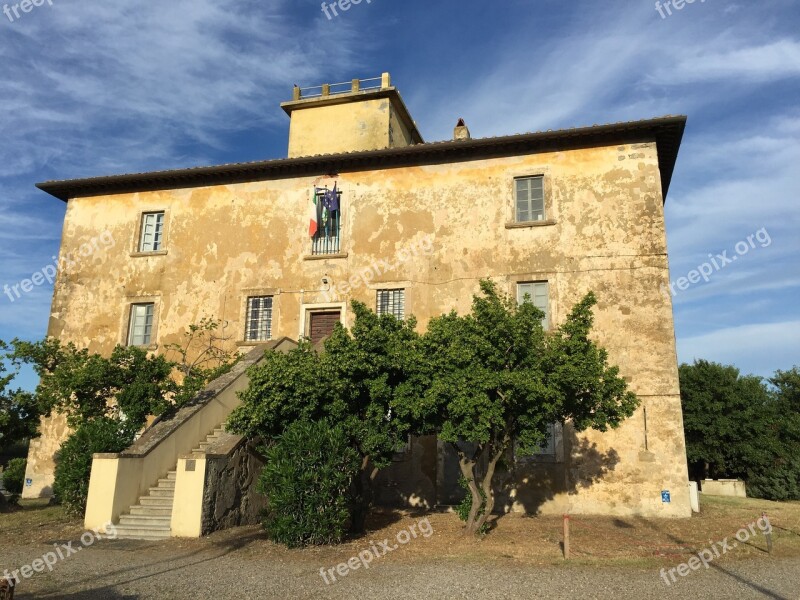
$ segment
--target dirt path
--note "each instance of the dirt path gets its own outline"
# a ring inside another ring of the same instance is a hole
[[[198,599],[409,598],[456,599],[575,598],[762,598],[800,600],[800,504],[721,500],[706,502],[703,513],[691,519],[574,518],[571,540],[574,560],[564,561],[560,549],[562,518],[504,516],[490,535],[479,543],[461,538],[461,524],[453,514],[376,514],[370,519],[371,534],[336,547],[289,550],[268,542],[259,527],[233,529],[198,540],[172,540],[157,543],[120,540],[96,540],[82,530],[80,522],[65,517],[58,507],[30,507],[10,515],[0,515],[0,571],[38,564],[43,572],[33,573],[18,586],[16,598],[119,599]],[[756,526],[745,542],[738,542],[734,534],[761,514],[762,508],[772,514],[774,554],[766,553],[766,538]],[[699,564],[697,554],[706,550],[708,569]],[[52,572],[43,562],[52,561]]]
[[[229,599],[258,598],[276,599],[329,598],[423,598],[444,599],[467,598],[503,599],[512,598],[610,598],[765,598],[793,600],[800,598],[800,558],[752,558],[744,560],[720,560],[667,586],[660,576],[658,567],[628,566],[606,567],[573,563],[557,566],[525,566],[510,558],[488,561],[462,557],[420,561],[408,556],[386,556],[373,562],[368,570],[361,568],[326,585],[319,568],[335,566],[326,561],[279,559],[271,553],[255,552],[246,537],[217,544],[152,543],[127,541],[103,541],[83,549],[55,565],[53,572],[38,573],[18,586],[17,599],[41,598],[92,599]],[[54,546],[40,544],[14,548],[16,562],[48,552]],[[1,553],[4,564],[9,564],[10,554],[5,547]]]

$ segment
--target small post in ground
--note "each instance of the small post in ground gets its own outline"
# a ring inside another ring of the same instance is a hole
[[[766,532],[765,530],[765,536],[767,543],[767,549],[769,554],[773,554],[772,553],[773,546],[772,535],[771,525]],[[769,520],[766,513],[762,511],[762,517],[765,522],[769,524]]]
[[[564,514],[563,519],[563,545],[564,559],[567,560],[570,558],[570,519],[568,514]]]

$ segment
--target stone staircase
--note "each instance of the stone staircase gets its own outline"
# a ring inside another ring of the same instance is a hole
[[[150,487],[148,495],[139,498],[139,503],[130,507],[129,512],[121,515],[116,530],[118,539],[154,540],[163,540],[171,537],[171,521],[173,509],[175,484],[177,476],[177,470],[171,470],[166,474],[166,478],[159,479],[155,487]],[[225,430],[220,427],[213,430],[192,452],[205,452],[219,437]]]

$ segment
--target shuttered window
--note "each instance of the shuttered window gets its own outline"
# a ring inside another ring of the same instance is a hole
[[[149,346],[151,342],[153,325],[154,307],[154,303],[145,303],[143,304],[133,304],[131,308],[128,341],[128,345],[133,346]]]
[[[540,221],[545,219],[544,202],[544,179],[542,175],[535,177],[521,178],[515,180],[516,198],[516,218],[517,222],[523,222]]]
[[[544,312],[544,317],[542,321],[544,329],[549,329],[549,310],[548,287],[548,282],[529,282],[525,283],[518,283],[517,290],[518,303],[522,304],[526,300],[532,302],[538,308]]]
[[[154,212],[152,213],[146,213],[142,215],[141,231],[139,249],[140,252],[155,252],[160,250],[163,245],[163,232],[165,212]]]

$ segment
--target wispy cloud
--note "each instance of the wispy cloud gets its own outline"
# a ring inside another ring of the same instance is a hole
[[[769,376],[777,369],[788,370],[797,363],[796,359],[800,343],[800,321],[793,320],[784,322],[751,324],[724,328],[698,336],[689,336],[678,340],[678,351],[680,359],[685,362],[692,362],[696,359],[705,359],[728,364],[747,365],[748,371],[764,376]]]
[[[474,135],[487,136],[685,113],[690,119],[666,209],[672,272],[677,277],[764,226],[775,242],[676,298],[676,317],[682,360],[697,355],[765,369],[768,359],[783,367],[786,360],[758,343],[747,350],[746,337],[774,335],[783,351],[799,353],[778,325],[763,324],[765,314],[796,332],[797,257],[800,251],[796,166],[800,161],[800,112],[793,103],[800,89],[800,29],[795,0],[764,0],[758,3],[703,3],[663,21],[650,3],[624,6],[580,0],[573,3],[542,0],[536,11],[521,0],[493,6],[469,0],[452,9],[416,0],[377,3],[329,23],[315,1],[201,0],[143,1],[125,4],[86,0],[41,8],[15,23],[0,23],[1,99],[0,132],[0,281],[16,281],[45,265],[57,250],[64,206],[32,188],[35,181],[269,158],[284,155],[288,121],[277,105],[288,98],[292,83],[306,85],[392,71],[427,140],[450,138],[457,117],[465,117]],[[34,337],[46,328],[50,290],[39,288],[35,296],[0,310],[0,339],[27,328]]]
[[[291,4],[285,1],[270,2],[269,6],[252,1],[212,0],[178,0],[167,3],[146,2],[123,5],[93,1],[58,5],[28,16],[0,35],[0,55],[15,58],[4,63],[4,76],[0,82],[0,97],[10,99],[3,112],[3,130],[9,136],[0,149],[0,175],[9,176],[47,165],[62,176],[104,174],[110,169],[164,168],[188,160],[205,160],[202,152],[227,147],[226,135],[242,130],[255,131],[283,125],[285,117],[273,109],[279,100],[289,97],[291,82],[318,78],[322,70],[338,71],[352,66],[354,38],[347,28],[294,23],[284,17]],[[338,50],[334,55],[323,51],[335,42]]]
[[[800,76],[800,42],[790,39],[784,39],[764,44],[743,46],[741,38],[725,40],[729,48],[719,51],[720,40],[715,40],[714,44],[717,50],[704,45],[684,49],[677,62],[669,62],[651,77],[651,81],[664,85],[675,85],[702,82],[707,84],[718,80],[733,79],[740,85],[744,82],[759,83]]]

